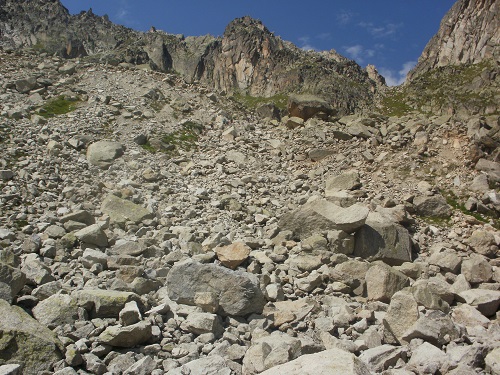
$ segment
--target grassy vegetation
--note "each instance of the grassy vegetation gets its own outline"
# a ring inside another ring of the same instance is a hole
[[[255,97],[250,95],[239,93],[233,95],[234,100],[241,104],[249,109],[254,109],[263,104],[268,103],[272,103],[278,108],[283,110],[287,108],[288,95],[284,94],[279,94],[269,97]]]
[[[156,100],[151,102],[150,107],[157,112],[159,112],[164,108],[167,103],[167,101],[165,100]]]
[[[42,107],[41,107],[39,112],[42,117],[46,118],[50,118],[54,117],[58,115],[65,114],[73,111],[76,109],[78,101],[73,101],[65,99],[64,96],[60,96],[48,102]]]
[[[203,126],[197,123],[190,121],[184,123],[180,129],[171,133],[166,134],[161,138],[162,142],[166,144],[175,146],[176,150],[190,151],[196,147],[196,143],[199,137],[203,130]]]
[[[181,151],[189,151],[194,150],[197,146],[197,142],[201,133],[203,132],[204,126],[192,121],[188,121],[183,123],[180,129],[169,133],[161,134],[160,141],[166,146],[162,149],[158,149],[148,141],[147,143],[141,146],[145,150],[152,153],[161,152],[172,155],[178,154]]]
[[[477,212],[473,212],[466,209],[464,204],[460,202],[460,198],[455,195],[452,191],[446,191],[441,193],[446,199],[447,203],[454,209],[459,210],[463,213],[467,215],[471,216],[481,222],[487,223],[491,221],[493,222],[493,226],[500,229],[500,219],[493,217],[489,215],[481,214]]]
[[[470,110],[477,111],[496,105],[498,88],[494,85],[487,86],[481,85],[475,81],[485,72],[497,70],[496,62],[489,60],[476,64],[468,64],[438,68],[428,72],[416,78],[409,84],[399,87],[387,89],[380,101],[379,110],[382,114],[392,116],[403,116],[413,111],[429,114],[439,111],[445,111],[449,108],[457,109],[466,108]]]
[[[156,153],[157,150],[151,145],[149,141],[145,144],[141,145],[142,148],[147,151],[151,153]]]

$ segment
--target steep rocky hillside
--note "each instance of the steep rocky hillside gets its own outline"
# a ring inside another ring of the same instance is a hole
[[[38,1],[16,0],[5,0],[0,3],[0,20],[2,27],[1,43],[5,47],[29,47],[66,57],[88,56],[94,61],[116,63],[125,62],[137,65],[148,64],[154,69],[165,72],[176,72],[189,82],[198,80],[216,89],[259,97],[269,97],[294,93],[318,94],[328,99],[341,115],[369,108],[373,102],[373,94],[381,83],[376,73],[370,78],[367,72],[353,61],[342,57],[333,51],[329,53],[306,52],[272,34],[263,24],[248,17],[235,20],[228,25],[222,39],[209,36],[197,37],[186,37],[153,30],[147,33],[138,32],[113,24],[105,17],[98,17],[90,11],[71,16],[59,1],[47,0]],[[46,19],[38,14],[47,14]]]
[[[500,212],[498,146],[498,117],[459,120],[450,116],[387,117],[376,115],[307,118],[322,102],[295,98],[289,109],[295,117],[261,118],[263,111],[255,111],[200,84],[187,82],[177,75],[140,69],[132,65],[113,66],[59,58],[33,52],[1,53],[0,192],[0,371],[11,374],[119,374],[252,374],[265,373],[316,374],[318,366],[331,374],[408,373],[477,374],[498,373],[500,281],[498,216]]]
[[[419,59],[417,66],[408,74],[408,81],[412,81],[431,70],[452,65],[475,64],[488,60],[498,61],[500,54],[500,4],[495,0],[458,0],[442,20],[438,33],[428,43]]]
[[[500,50],[500,4],[494,0],[459,0],[443,18],[438,32],[429,42],[422,54],[415,68],[408,74],[406,83],[400,87],[386,90],[381,97],[379,108],[383,113],[400,115],[414,111],[430,114],[453,114],[466,117],[477,114],[488,115],[499,114],[498,105],[500,101],[500,68],[499,64]]]
[[[222,38],[172,36],[157,30],[142,34],[113,24],[88,12],[71,17],[58,1],[0,1],[1,5],[0,102],[0,374],[247,375],[261,374],[316,375],[500,374],[500,120],[498,113],[496,66],[491,61],[434,68],[380,98],[380,110],[344,115],[364,107],[383,83],[371,66],[367,72],[335,53],[306,53],[274,36],[260,22],[246,17],[230,23]],[[485,108],[483,98],[454,102],[462,87],[493,96]],[[309,89],[289,95],[297,81]],[[48,13],[47,21],[39,21],[33,10]]]

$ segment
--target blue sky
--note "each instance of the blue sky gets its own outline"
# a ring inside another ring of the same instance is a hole
[[[454,3],[454,0],[312,0],[306,1],[290,0],[286,1],[274,0],[214,0],[210,1],[186,0],[62,0],[63,5],[73,14],[92,8],[94,13],[100,15],[107,14],[113,22],[138,30],[146,31],[152,26],[169,33],[195,36],[209,34],[217,36],[223,34],[226,25],[235,18],[249,15],[260,20],[274,33],[304,49],[327,50],[334,49],[341,54],[354,60],[363,67],[369,64],[374,64],[390,85],[402,83],[407,72],[416,62],[426,44],[437,31],[441,20]]]

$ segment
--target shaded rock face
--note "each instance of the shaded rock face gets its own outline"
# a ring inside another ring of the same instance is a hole
[[[168,291],[169,298],[176,302],[190,305],[194,305],[196,296],[199,293],[211,292],[218,296],[219,313],[226,315],[235,315],[240,316],[252,313],[260,313],[265,303],[264,297],[259,287],[257,278],[253,275],[248,273],[232,271],[223,267],[212,264],[203,264],[189,260],[175,265],[170,271],[168,275],[166,284]]]
[[[461,0],[456,2],[442,20],[439,31],[428,43],[419,59],[417,66],[408,74],[408,82],[430,70],[444,66],[471,63],[475,64],[487,59],[498,58],[500,51],[499,47],[500,37],[500,4],[494,0]]]
[[[115,65],[124,62],[134,64],[148,64],[153,69],[161,71],[176,71],[186,80],[190,82],[197,80],[214,88],[228,92],[243,92],[250,95],[267,97],[282,93],[292,92],[325,93],[331,98],[329,104],[342,115],[370,106],[373,100],[373,95],[380,83],[373,80],[366,71],[353,61],[338,55],[335,51],[318,53],[304,51],[274,35],[261,22],[248,17],[236,19],[228,25],[222,38],[215,38],[211,36],[185,37],[154,30],[147,33],[139,32],[111,23],[106,16],[100,17],[93,14],[91,10],[72,16],[60,2],[46,0],[38,2],[7,0],[0,4],[0,18],[5,30],[0,37],[0,45],[12,48],[30,47],[69,58],[88,56],[92,60],[97,60]],[[44,13],[49,17],[38,17]]]

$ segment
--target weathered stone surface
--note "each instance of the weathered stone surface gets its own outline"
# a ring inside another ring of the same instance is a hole
[[[135,324],[124,327],[120,326],[111,326],[107,328],[99,335],[98,340],[101,343],[124,348],[132,347],[147,342],[151,337],[152,333],[151,324],[148,322],[140,322]]]
[[[331,230],[342,230],[348,233],[352,233],[364,225],[369,212],[366,207],[359,205],[354,205],[348,208],[343,208],[325,200],[321,199],[317,199],[304,205],[296,210],[283,215],[278,224],[282,230],[291,230],[296,235],[301,238],[305,238],[315,233]]]
[[[109,168],[117,158],[121,157],[124,154],[125,148],[121,143],[108,141],[99,141],[90,145],[87,150],[87,158],[90,163],[105,169]]]
[[[485,361],[486,369],[491,372],[492,375],[496,375],[500,374],[500,348],[497,348],[489,352],[485,359]]]
[[[459,330],[455,326],[449,316],[438,310],[430,310],[428,313],[418,319],[405,333],[402,338],[404,340],[408,342],[412,339],[416,338],[420,338],[438,347],[458,338],[459,336]]]
[[[117,318],[127,302],[134,301],[140,303],[140,297],[134,293],[110,290],[92,289],[84,289],[73,293],[74,297],[78,300],[78,304],[91,312],[92,317],[101,318]]]
[[[429,280],[419,280],[413,284],[411,288],[413,295],[418,304],[432,310],[442,310],[445,314],[449,312],[450,305],[453,301],[454,297],[449,285],[444,287],[436,282],[432,282]]]
[[[227,363],[227,360],[222,357],[218,355],[213,355],[192,361],[185,364],[180,367],[171,370],[166,373],[168,375],[183,375],[187,373],[191,375],[229,375],[233,374],[233,373]]]
[[[192,313],[187,316],[185,321],[181,325],[181,329],[199,335],[206,333],[212,333],[218,337],[223,330],[223,327],[219,317],[215,314],[205,313]]]
[[[476,230],[471,235],[468,240],[469,245],[479,254],[486,256],[494,256],[497,248],[494,234],[490,232],[484,231]]]
[[[393,295],[400,290],[409,285],[409,278],[399,271],[396,270],[382,262],[377,262],[370,267],[370,268],[367,272],[365,278],[368,299],[388,303]]]
[[[289,97],[288,106],[288,111],[290,116],[294,116],[306,120],[319,114],[323,112],[323,116],[327,116],[334,113],[332,107],[323,99],[316,96],[310,95],[293,95]]]
[[[138,322],[142,319],[142,316],[136,301],[130,301],[125,304],[124,308],[120,311],[119,316],[119,321],[122,326],[128,326],[134,324]]]
[[[401,265],[402,263],[411,261],[412,247],[410,236],[407,230],[403,227],[397,224],[389,222],[385,222],[369,221],[356,232],[355,237],[355,246],[353,255],[369,260],[369,261],[380,260],[390,265]]]
[[[78,318],[78,307],[76,299],[67,294],[57,294],[51,296],[37,304],[33,309],[33,316],[42,324],[51,329],[66,324],[73,324]]]
[[[26,278],[25,274],[18,269],[10,266],[0,261],[0,299],[3,299],[11,303],[13,299],[21,290],[24,286],[26,282]]]
[[[326,181],[326,185],[325,192],[331,191],[350,190],[354,190],[362,186],[361,185],[358,171],[353,170],[341,174],[336,176],[329,177]]]
[[[262,372],[262,375],[327,375],[334,374],[357,375],[369,375],[370,371],[364,363],[354,355],[346,351],[339,349],[331,349],[313,354],[304,355],[290,362],[270,369]]]
[[[462,304],[453,309],[452,316],[453,321],[464,326],[469,327],[482,326],[487,328],[490,322],[482,313],[472,306],[466,304]]]
[[[123,375],[150,375],[154,371],[157,366],[157,364],[155,360],[150,356],[146,356],[141,359],[128,368],[123,373]]]
[[[425,342],[420,345],[413,351],[412,356],[408,364],[408,368],[415,371],[420,374],[432,374],[437,373],[446,362],[447,358],[446,354],[437,347],[427,342]]]
[[[491,265],[489,263],[486,258],[481,255],[477,254],[471,254],[469,258],[464,260],[461,267],[461,273],[465,276],[466,280],[472,284],[476,284],[480,283],[489,282],[492,278],[493,274]]]
[[[445,198],[441,195],[434,195],[432,196],[421,196],[414,198],[415,209],[417,214],[424,217],[441,218],[445,219],[451,217],[452,211],[450,207],[447,203]]]
[[[387,313],[383,320],[384,330],[384,335],[389,343],[399,343],[403,344],[407,342],[403,338],[406,331],[418,320],[419,316],[418,305],[412,294],[408,291],[401,291],[394,294],[391,299]]]
[[[245,272],[235,271],[213,264],[203,264],[190,260],[188,260],[174,265],[168,274],[166,284],[168,291],[169,298],[176,302],[191,305],[195,304],[194,300],[197,293],[204,292],[212,292],[218,297],[219,313],[225,315],[245,315],[253,312],[260,313],[265,303],[264,297],[260,289],[258,279],[253,275]]]
[[[139,205],[127,200],[119,198],[117,196],[110,194],[104,200],[101,206],[101,210],[105,213],[110,216],[111,220],[119,225],[124,225],[128,221],[139,223],[146,219],[150,219],[154,216],[151,212]]]
[[[466,64],[476,64],[491,57],[498,56],[498,44],[496,43],[500,38],[498,16],[498,8],[495,1],[488,0],[484,2],[480,1],[457,1],[442,20],[439,30],[426,46],[416,66],[408,75],[408,81],[413,81],[430,70],[443,66]]]
[[[83,242],[101,247],[106,247],[108,244],[108,239],[105,232],[101,228],[98,224],[93,224],[76,232],[75,235],[81,242]]]
[[[234,270],[242,263],[247,259],[252,249],[243,242],[239,241],[226,246],[221,247],[217,247],[213,250],[217,255],[218,258],[224,266]]]
[[[359,360],[363,361],[367,366],[368,368],[377,373],[379,373],[385,370],[389,367],[395,365],[401,357],[401,355],[404,350],[403,348],[397,347],[391,345],[386,344],[368,349],[359,356]]]
[[[469,289],[471,290],[464,291],[458,294],[457,299],[463,301],[472,306],[476,307],[481,313],[487,317],[494,315],[497,311],[500,304],[500,291],[495,290],[477,289]]]
[[[41,371],[50,370],[52,365],[62,358],[61,351],[62,345],[54,333],[27,314],[24,310],[19,307],[9,305],[9,303],[0,299],[0,334],[1,338],[0,343],[0,358],[8,362],[19,363],[23,365],[23,373],[29,375],[34,375]]]
[[[475,167],[476,170],[485,172],[488,176],[491,181],[500,182],[500,163],[492,161],[485,159],[480,159],[477,163]]]
[[[60,218],[61,223],[65,223],[69,221],[75,221],[81,223],[87,224],[89,226],[95,224],[95,219],[88,211],[82,210],[78,210],[71,213],[65,215]]]
[[[22,366],[19,364],[11,364],[7,365],[1,365],[0,368],[0,375],[19,375],[21,374]]]
[[[291,337],[283,333],[277,331],[269,335],[265,336],[254,341],[246,353],[243,362],[243,374],[251,374],[260,373],[275,366],[283,364],[296,358],[301,355],[301,342],[296,338]]]

